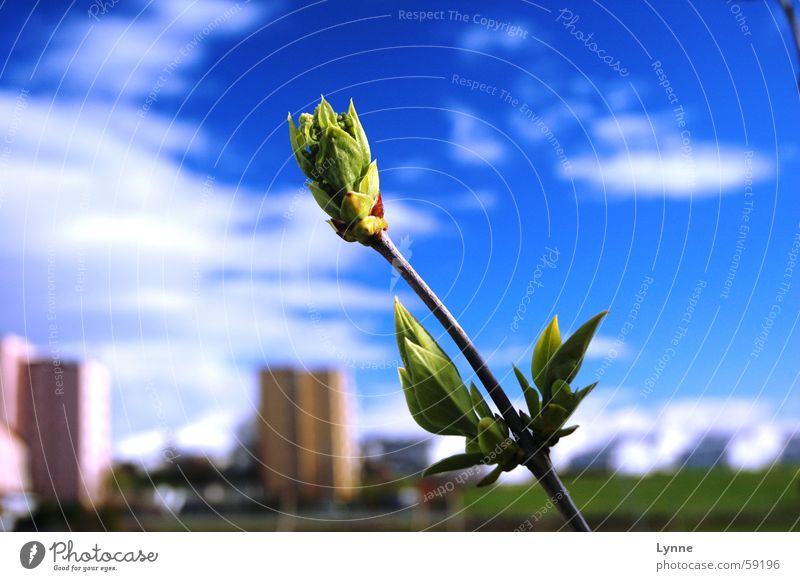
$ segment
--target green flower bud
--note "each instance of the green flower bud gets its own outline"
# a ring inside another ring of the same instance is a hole
[[[351,100],[348,112],[337,114],[323,97],[313,114],[301,113],[297,127],[289,113],[288,121],[290,138],[295,158],[300,168],[309,180],[308,185],[316,201],[331,218],[330,224],[339,235],[346,240],[369,244],[371,239],[387,228],[381,199],[377,163],[372,161],[367,137]]]
[[[366,168],[362,163],[362,152],[356,140],[336,125],[325,129],[319,141],[319,149],[314,161],[317,173],[332,195],[342,194],[355,188]]]
[[[367,194],[363,194],[358,192],[350,191],[345,194],[341,207],[341,218],[348,223],[353,223],[361,219],[369,216],[373,205],[373,202]]]
[[[349,241],[357,241],[365,245],[369,245],[369,240],[387,228],[386,220],[375,216],[369,216],[356,222],[348,232],[352,232],[352,239],[344,238]]]

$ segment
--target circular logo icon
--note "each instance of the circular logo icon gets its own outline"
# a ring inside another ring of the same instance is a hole
[[[45,556],[45,548],[43,544],[37,541],[30,541],[23,545],[20,551],[20,561],[23,567],[27,569],[33,569],[40,565]]]

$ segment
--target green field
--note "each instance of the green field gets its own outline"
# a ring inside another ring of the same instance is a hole
[[[693,471],[685,470],[676,474],[657,474],[644,477],[616,476],[593,474],[563,478],[575,501],[595,528],[609,530],[800,530],[800,469],[793,467],[777,467],[763,472],[736,472],[724,469]],[[547,498],[539,486],[531,484],[522,486],[498,486],[487,490],[471,488],[464,490],[464,508],[473,519],[487,521],[481,528],[494,529],[507,528],[509,523],[518,523],[511,530],[528,522],[536,529],[550,529],[559,527],[557,511],[547,506]]]
[[[244,530],[251,531],[461,531],[562,530],[564,523],[539,486],[533,482],[523,485],[498,485],[480,489],[471,484],[445,487],[446,493],[429,502],[422,498],[410,507],[378,506],[362,499],[353,504],[302,507],[296,516],[267,508],[256,504],[233,507],[211,507],[201,504],[173,515],[120,503],[100,515],[77,506],[65,514],[63,506],[54,505],[38,515],[36,523],[23,523],[21,530],[77,530],[220,531]],[[594,530],[603,531],[800,531],[800,467],[781,466],[760,472],[736,472],[725,469],[685,471],[674,474],[657,474],[641,477],[600,474],[562,475],[563,480]],[[411,477],[403,485],[413,490],[423,482]],[[137,497],[130,493],[125,497],[129,502]],[[449,482],[445,475],[440,482]]]

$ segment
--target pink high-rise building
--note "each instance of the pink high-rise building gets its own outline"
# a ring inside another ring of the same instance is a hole
[[[0,337],[0,516],[5,512],[7,500],[24,494],[30,489],[30,478],[27,448],[17,430],[18,381],[20,368],[32,351],[31,346],[22,338],[15,336]]]
[[[18,417],[18,431],[28,448],[32,490],[39,499],[81,503],[85,506],[91,506],[104,501],[104,483],[110,467],[110,383],[108,371],[97,363],[70,363],[48,360],[37,360],[23,365],[19,379]]]
[[[30,485],[29,478],[27,449],[22,440],[16,432],[6,424],[0,422],[0,514],[2,514],[6,498],[26,493]]]

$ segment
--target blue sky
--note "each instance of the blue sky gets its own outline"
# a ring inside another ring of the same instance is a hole
[[[796,424],[800,408],[797,384],[799,282],[790,265],[800,227],[797,162],[800,113],[793,45],[776,2],[626,3],[624,8],[596,3],[503,3],[239,2],[86,3],[60,7],[6,1],[1,6],[0,109],[3,113],[0,193],[1,331],[25,336],[45,352],[100,359],[114,376],[114,432],[119,454],[135,455],[170,440],[212,451],[232,446],[235,425],[254,411],[256,370],[265,363],[344,368],[356,390],[359,433],[413,432],[397,381],[391,310],[395,293],[422,318],[425,310],[375,253],[336,239],[306,191],[289,149],[285,117],[310,109],[322,92],[340,110],[354,97],[378,162],[390,233],[466,327],[516,397],[511,362],[527,369],[532,342],[553,313],[567,331],[603,308],[611,310],[580,379],[601,381],[572,450],[611,438],[624,425],[640,431],[729,428],[746,436],[741,446],[753,452]],[[422,9],[435,12],[423,21],[413,14]]]

